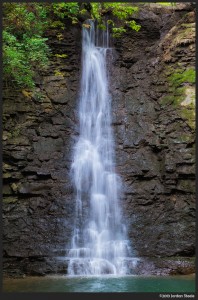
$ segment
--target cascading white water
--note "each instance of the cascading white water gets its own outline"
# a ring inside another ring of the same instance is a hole
[[[99,275],[106,274],[123,275],[127,274],[127,269],[126,258],[128,255],[129,247],[124,225],[122,223],[120,209],[118,201],[120,181],[118,176],[115,172],[114,159],[114,145],[111,124],[111,116],[110,111],[111,99],[108,89],[108,82],[106,66],[106,60],[107,52],[112,50],[108,49],[109,41],[109,37],[108,30],[100,36],[98,30],[95,30],[95,26],[93,20],[88,20],[83,29],[83,41],[82,62],[83,66],[81,84],[79,113],[80,125],[80,132],[78,140],[75,146],[72,167],[72,173],[77,194],[76,199],[76,221],[72,239],[71,248],[68,253],[69,260],[68,267],[68,275]]]

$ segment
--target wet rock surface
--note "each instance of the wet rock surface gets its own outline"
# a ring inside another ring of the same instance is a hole
[[[177,75],[193,69],[195,64],[194,13],[193,8],[184,6],[174,12],[169,9],[147,8],[136,16],[136,21],[143,27],[139,32],[129,31],[120,39],[114,40],[114,48],[109,65],[110,89],[112,96],[112,122],[115,138],[117,171],[122,178],[123,192],[120,201],[135,256],[143,258],[136,266],[136,274],[188,274],[194,271],[194,263],[187,258],[195,255],[195,164],[194,89],[194,83],[183,80]],[[80,27],[67,25],[69,30],[62,32],[63,39],[58,38],[56,30],[46,32],[52,52],[50,65],[46,71],[42,71],[38,76],[34,93],[28,95],[14,89],[3,88],[3,169],[4,184],[3,189],[3,234],[4,274],[11,276],[32,275],[41,275],[57,273],[66,273],[68,267],[64,261],[56,259],[56,252],[64,251],[70,241],[75,209],[75,192],[72,184],[70,170],[72,158],[72,151],[78,132],[77,104],[80,79],[81,34]],[[55,54],[67,54],[64,59]],[[171,257],[179,257],[174,261]]]
[[[152,257],[146,258],[138,257],[140,258],[131,258],[128,262],[129,271],[128,275],[137,275],[150,276],[155,275],[159,276],[176,275],[187,275],[195,273],[195,260],[191,257],[179,257],[169,258],[165,257],[161,258],[156,258]],[[4,270],[8,270],[6,269],[9,268],[9,276],[12,277],[37,276],[44,276],[52,274],[63,275],[67,274],[68,265],[69,261],[65,257],[59,256],[61,257],[50,257],[40,256],[42,257],[14,258],[4,258]],[[20,268],[16,268],[16,265],[20,266]]]
[[[135,265],[133,264],[132,263],[131,269],[131,273],[137,275],[146,275],[144,276],[153,275],[165,276],[168,275],[186,275],[195,273],[195,263],[194,259],[190,258],[183,257],[177,258],[178,257],[170,258],[164,257],[162,258],[141,258],[137,261]]]

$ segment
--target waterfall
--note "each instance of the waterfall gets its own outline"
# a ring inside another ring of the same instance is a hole
[[[114,146],[113,135],[111,125],[111,97],[108,91],[108,81],[106,63],[106,58],[111,50],[109,47],[109,36],[108,29],[100,33],[92,20],[88,20],[83,28],[82,49],[82,72],[79,109],[80,131],[79,137],[74,149],[73,163],[71,168],[76,192],[76,217],[72,239],[71,243],[71,247],[68,252],[68,275],[100,275],[105,274],[124,275],[128,273],[126,259],[130,248],[129,243],[126,237],[126,230],[121,219],[121,213],[118,199],[120,192],[120,177],[115,173],[114,156]]]

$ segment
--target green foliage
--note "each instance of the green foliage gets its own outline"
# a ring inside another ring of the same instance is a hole
[[[163,6],[175,6],[176,4],[176,2],[159,2],[158,4],[162,5]]]
[[[72,20],[72,24],[78,23],[78,19],[77,16],[79,13],[79,5],[77,2],[73,2],[65,3],[67,2],[63,2],[59,3],[52,3],[51,6],[52,11],[53,9],[54,16],[55,14],[58,18],[63,19],[66,17],[71,19]]]
[[[8,2],[3,2],[3,73],[5,82],[11,81],[23,88],[28,88],[32,89],[34,86],[34,78],[37,71],[45,68],[48,62],[48,58],[50,51],[46,43],[47,39],[43,37],[45,30],[49,28],[58,28],[61,30],[65,30],[65,19],[70,19],[73,24],[77,23],[85,14],[97,20],[99,28],[105,29],[106,27],[104,20],[106,20],[112,30],[113,36],[118,37],[125,32],[127,27],[137,31],[141,28],[132,18],[133,13],[138,11],[138,8],[133,6],[129,3],[120,3],[98,2],[90,3],[71,2],[49,3],[19,2],[20,3]],[[60,41],[65,37],[59,31],[56,36]],[[65,54],[57,54],[56,57],[65,58]]]
[[[28,66],[26,63],[25,58],[24,52],[22,48],[22,44],[18,42],[17,43],[16,37],[5,31],[3,31],[3,63],[4,79],[9,78],[12,76],[18,84],[23,86],[33,87],[33,72]]]
[[[137,24],[134,20],[130,21],[128,21],[124,22],[128,25],[129,25],[130,28],[136,31],[139,31],[141,27],[141,26]]]
[[[126,29],[125,28],[121,26],[122,27],[115,28],[117,27],[113,27],[112,29],[113,35],[115,37],[120,37],[122,33],[126,32]]]
[[[189,68],[185,70],[175,65],[174,67],[170,68],[165,72],[165,76],[167,77],[168,85],[167,91],[168,95],[164,96],[160,99],[160,104],[164,107],[170,105],[178,111],[180,115],[190,127],[191,129],[195,130],[195,87],[194,85],[196,81],[195,76],[196,78],[196,73],[195,68]]]
[[[54,72],[54,76],[63,76],[63,78],[65,74],[63,74],[65,73],[58,70],[55,70]]]
[[[3,23],[4,27],[9,28],[10,31],[18,37],[20,37],[24,33],[32,35],[36,34],[38,35],[42,35],[46,27],[47,29],[48,22],[46,16],[47,16],[47,12],[45,8],[42,4],[38,3],[4,3],[3,6]]]
[[[62,33],[58,33],[56,36],[59,41],[63,40],[64,38]]]
[[[43,102],[42,101],[44,97],[42,93],[40,91],[36,91],[34,94],[34,99],[39,102]]]
[[[58,58],[67,58],[69,56],[66,54],[56,54],[54,55]]]
[[[97,20],[99,24],[98,26],[103,29],[107,28],[106,27],[103,23],[103,17],[106,13],[110,12],[113,17],[116,20],[108,19],[106,23],[111,24],[112,28],[113,36],[116,37],[120,37],[122,33],[126,32],[125,26],[127,26],[133,30],[138,31],[139,31],[141,26],[136,23],[135,20],[130,20],[130,19],[133,14],[134,13],[138,11],[138,7],[132,6],[131,4],[127,3],[116,3],[118,2],[109,3],[103,2],[105,3],[91,3],[92,10],[91,12],[92,18],[96,19]],[[121,21],[119,25],[115,25],[116,21],[114,20]]]
[[[50,25],[51,28],[59,28],[63,30],[65,29],[64,23],[58,20],[59,21],[52,21]]]
[[[132,6],[128,3],[120,3],[114,2],[112,3],[104,3],[103,5],[105,10],[110,10],[114,16],[121,20],[125,20],[130,17],[133,13],[138,11],[138,7]]]
[[[102,15],[102,3],[91,3],[91,7],[92,11],[91,12],[92,18],[96,19],[99,23],[101,23]]]
[[[21,87],[30,88],[34,88],[34,82],[35,68],[44,68],[48,62],[49,47],[45,44],[47,39],[42,37],[43,31],[47,25],[46,16],[46,11],[42,5],[35,3],[28,4],[24,3],[3,3],[3,23],[4,27],[3,34],[3,70],[4,80],[12,80],[17,83]]]
[[[174,86],[177,87],[184,83],[195,83],[195,70],[194,68],[190,68],[182,72],[176,72],[172,74],[169,78],[169,82]]]
[[[178,107],[178,106],[181,102],[185,100],[186,96],[186,86],[189,86],[189,84],[194,84],[195,82],[195,69],[193,68],[189,68],[185,70],[180,69],[172,70],[168,71],[168,81],[169,86],[168,91],[172,94],[170,95],[164,96],[161,101],[161,104],[164,105],[172,104],[173,106]]]

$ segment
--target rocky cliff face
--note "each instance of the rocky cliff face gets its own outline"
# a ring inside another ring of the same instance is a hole
[[[169,9],[150,8],[142,9],[136,17],[137,21],[142,27],[139,33],[128,31],[124,37],[114,41],[114,49],[109,68],[114,133],[115,135],[117,172],[122,176],[123,194],[120,200],[133,248],[135,256],[146,257],[147,268],[151,270],[163,269],[162,263],[157,262],[153,268],[154,257],[181,256],[193,256],[195,251],[195,112],[195,101],[194,72],[195,58],[195,16],[192,8],[185,7],[174,12]],[[3,174],[4,180],[3,197],[3,211],[4,273],[11,275],[29,274],[66,273],[66,265],[55,258],[64,254],[64,250],[70,240],[74,214],[75,197],[70,175],[70,168],[72,157],[72,150],[78,131],[78,122],[77,113],[80,76],[81,36],[80,27],[68,25],[65,31],[50,30],[47,34],[52,52],[50,64],[47,70],[40,73],[36,81],[36,89],[34,94],[4,87],[3,118]],[[178,268],[168,263],[167,273],[177,273]],[[187,263],[186,272],[193,272],[193,264]],[[148,267],[148,260],[153,267]]]
[[[167,12],[161,15],[156,12],[150,11],[145,13],[141,12],[138,20],[142,26],[142,31],[138,33],[129,33],[120,41],[115,42],[116,58],[114,63],[113,78],[111,85],[113,97],[113,113],[117,144],[117,159],[118,171],[123,179],[125,194],[123,201],[129,228],[129,233],[135,250],[142,256],[194,255],[195,221],[195,155],[194,151],[195,141],[194,129],[195,123],[195,94],[194,77],[189,74],[194,74],[195,58],[195,29],[194,12],[178,11],[172,14]]]
[[[9,88],[4,90],[3,118],[4,124],[3,140],[4,146],[3,164],[4,178],[3,200],[4,242],[5,269],[9,268],[9,273],[41,274],[45,272],[56,272],[56,266],[51,259],[63,250],[70,239],[74,215],[75,198],[70,176],[70,166],[72,158],[72,149],[78,125],[76,114],[80,76],[81,34],[81,29],[68,24],[69,30],[59,33],[55,30],[48,31],[49,45],[52,51],[50,64],[46,71],[41,73],[36,80],[36,91],[32,95],[26,91],[18,92]],[[51,264],[45,262],[48,257]]]

